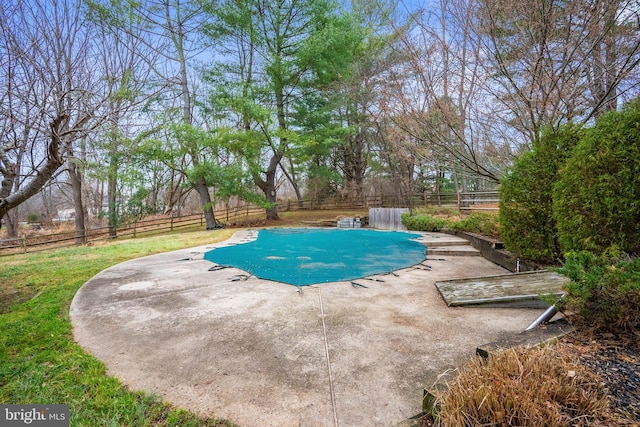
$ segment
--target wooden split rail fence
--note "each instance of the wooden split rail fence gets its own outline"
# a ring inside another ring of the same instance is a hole
[[[180,216],[161,216],[132,221],[118,225],[115,231],[105,227],[88,229],[79,234],[76,230],[60,233],[39,235],[35,233],[17,238],[0,239],[0,255],[34,251],[74,245],[80,242],[90,242],[128,236],[133,237],[144,234],[189,227],[199,227],[205,225],[204,214],[199,214]],[[404,208],[408,204],[395,196],[376,196],[366,198],[323,201],[301,201],[291,200],[279,202],[277,209],[281,212],[301,210],[320,210],[363,209],[371,207],[390,208]],[[445,205],[456,207],[461,210],[497,210],[497,192],[463,192],[465,193],[422,194],[412,197],[408,203],[413,206]],[[218,221],[225,223],[235,223],[264,218],[265,209],[250,204],[236,207],[216,210],[215,215]]]

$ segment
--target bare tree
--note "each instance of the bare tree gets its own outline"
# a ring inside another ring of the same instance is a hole
[[[555,127],[570,121],[587,121],[637,95],[640,83],[637,66],[640,60],[640,36],[637,4],[629,0],[533,1],[471,0],[440,0],[433,9],[415,14],[414,27],[400,30],[397,47],[401,59],[388,72],[388,85],[378,111],[413,137],[407,148],[414,149],[413,140],[421,141],[422,149],[417,154],[447,170],[457,190],[464,189],[481,178],[497,183],[513,156],[537,141],[544,127]]]
[[[618,106],[618,95],[636,95],[640,84],[635,71],[640,60],[640,32],[637,23],[638,15],[637,2],[631,0],[523,1],[479,0],[478,7],[480,12],[476,30],[486,56],[488,68],[494,75],[494,94],[509,113],[507,117],[515,128],[527,136],[528,141],[538,141],[542,127],[557,126],[568,121],[586,121]]]
[[[0,218],[38,192],[64,164],[72,144],[97,128],[105,119],[102,109],[110,98],[101,82],[102,76],[97,74],[94,64],[100,54],[94,42],[93,35],[84,25],[81,0],[20,0],[9,4],[3,1],[0,11],[0,78],[6,91],[1,94],[0,171]]]
[[[495,146],[506,142],[497,140],[489,142],[486,138],[494,125],[491,121],[481,117],[495,111],[494,105],[487,101],[487,88],[489,75],[481,66],[482,58],[478,39],[474,31],[476,15],[474,0],[439,0],[437,8],[414,15],[413,27],[399,30],[397,48],[399,61],[388,73],[388,82],[380,108],[385,117],[412,137],[398,140],[408,142],[417,155],[432,163],[439,177],[444,169],[452,178],[457,190],[467,189],[469,177],[479,177],[494,183],[500,179],[500,167],[486,149],[488,145]],[[414,146],[415,141],[421,142],[418,147]],[[438,191],[440,180],[435,184]]]
[[[135,139],[138,133],[150,133],[148,129],[131,123],[139,122],[140,117],[136,107],[140,107],[150,99],[162,92],[166,84],[153,79],[153,71],[158,64],[156,52],[157,47],[150,47],[148,37],[149,26],[130,4],[113,5],[113,9],[104,8],[96,3],[90,3],[88,15],[97,31],[96,42],[104,53],[97,65],[106,77],[104,84],[110,95],[110,102],[104,107],[108,118],[102,136],[93,140],[93,147],[104,155],[105,173],[107,184],[107,210],[110,236],[115,237],[119,219],[118,210],[118,188],[122,173],[121,168],[130,163],[134,149],[129,141]],[[72,184],[82,182],[81,169],[72,165],[69,169]],[[86,164],[86,158],[82,158],[80,164]]]

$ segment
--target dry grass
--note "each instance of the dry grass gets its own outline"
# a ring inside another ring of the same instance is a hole
[[[487,359],[475,358],[461,369],[458,376],[448,384],[448,389],[437,394],[439,413],[435,424],[443,426],[572,426],[617,425],[606,389],[600,379],[576,362],[560,344],[544,348],[507,350],[491,356]]]
[[[263,215],[259,217],[244,219],[236,222],[230,223],[230,227],[238,228],[247,227],[294,227],[298,226],[302,227],[315,226],[335,226],[338,219],[346,217],[365,217],[369,215],[367,209],[335,209],[331,210],[299,210],[279,212],[279,220],[265,220]]]
[[[30,237],[37,237],[48,234],[74,232],[75,228],[73,223],[68,221],[62,222],[51,222],[44,224],[21,224],[18,230],[18,234],[21,238],[23,236]],[[7,228],[4,224],[0,230],[0,239],[8,239]]]

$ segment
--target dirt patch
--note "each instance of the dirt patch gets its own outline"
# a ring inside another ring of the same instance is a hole
[[[20,289],[13,289],[9,287],[3,287],[0,293],[0,314],[4,314],[10,312],[13,305],[24,302],[33,297],[34,292],[29,291],[24,291]]]

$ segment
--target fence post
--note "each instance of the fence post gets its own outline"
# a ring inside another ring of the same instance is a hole
[[[23,252],[26,253],[27,253],[27,240],[26,236],[23,236],[22,238],[23,248]]]
[[[462,206],[462,192],[458,190],[457,197],[458,210],[461,210]]]
[[[172,212],[170,219],[170,231],[173,231],[174,221],[174,217]]]
[[[136,230],[137,220],[134,220],[133,229],[133,236],[135,239],[136,235]]]

